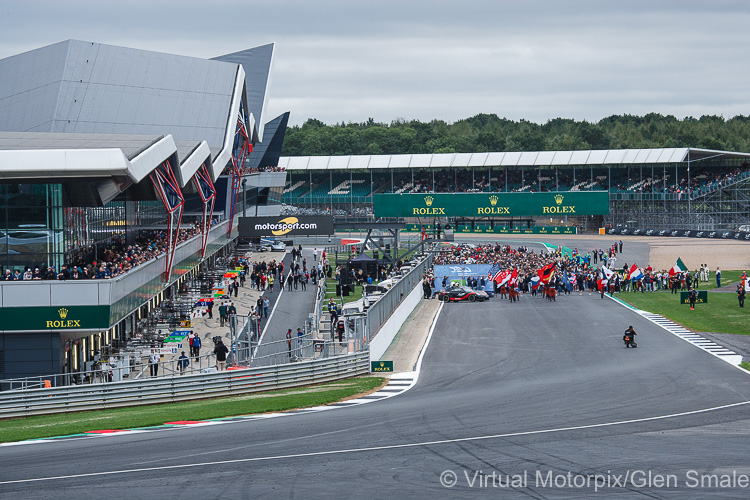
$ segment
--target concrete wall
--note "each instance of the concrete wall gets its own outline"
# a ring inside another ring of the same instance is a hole
[[[399,306],[393,313],[370,343],[370,357],[371,361],[379,360],[388,348],[406,320],[422,299],[423,291],[420,280],[411,292],[410,292]]]

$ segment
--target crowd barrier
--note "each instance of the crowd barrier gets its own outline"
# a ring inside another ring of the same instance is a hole
[[[369,352],[364,351],[322,359],[255,368],[200,374],[99,384],[0,392],[0,418],[5,418],[64,413],[185,401],[244,394],[309,385],[369,374]]]

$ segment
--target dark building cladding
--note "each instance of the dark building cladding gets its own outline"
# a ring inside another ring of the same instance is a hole
[[[265,168],[278,166],[290,113],[286,112],[270,121],[264,126],[264,142],[256,146],[246,162],[248,168],[261,170]]]

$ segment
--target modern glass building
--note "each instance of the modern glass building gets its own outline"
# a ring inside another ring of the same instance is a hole
[[[269,205],[254,209],[269,215],[280,212],[276,197],[258,193],[282,193],[285,173],[247,173],[245,166],[255,147],[263,142],[263,109],[267,100],[274,48],[273,43],[209,60],[74,40],[69,40],[0,60],[0,272],[11,277],[0,281],[0,379],[80,371],[105,344],[129,339],[144,316],[206,261],[228,250],[236,236],[236,216],[244,210],[243,202]],[[61,273],[66,279],[49,279]]]

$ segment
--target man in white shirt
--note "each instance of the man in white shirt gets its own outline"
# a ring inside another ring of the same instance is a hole
[[[158,371],[160,359],[161,357],[156,348],[152,348],[152,351],[149,357],[149,361],[150,375],[154,377],[158,376]]]

